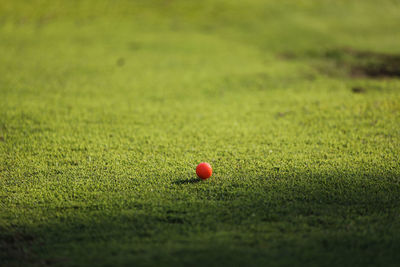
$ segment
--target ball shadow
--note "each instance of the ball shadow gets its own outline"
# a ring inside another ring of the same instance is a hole
[[[190,179],[180,179],[173,182],[173,184],[178,185],[193,184],[200,182],[201,180],[197,178],[192,178]]]

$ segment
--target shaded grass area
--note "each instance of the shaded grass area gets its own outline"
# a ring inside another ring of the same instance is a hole
[[[0,259],[7,266],[32,265],[45,266],[95,265],[180,266],[206,265],[215,266],[294,266],[397,266],[399,262],[400,236],[400,97],[397,71],[399,48],[399,5],[394,1],[295,1],[248,1],[244,2],[208,1],[198,3],[183,1],[71,1],[34,1],[32,5],[4,0],[0,6]],[[201,181],[195,177],[195,166],[203,160],[214,166],[211,180]]]
[[[190,264],[197,261],[215,266],[228,262],[239,265],[246,264],[257,265],[271,262],[275,265],[307,264],[318,265],[325,261],[329,264],[360,265],[396,265],[398,260],[399,238],[399,197],[400,186],[392,174],[381,175],[375,173],[360,175],[355,173],[315,174],[318,178],[306,183],[310,175],[297,173],[292,183],[288,183],[285,177],[278,177],[271,181],[254,177],[247,177],[247,183],[240,184],[226,181],[219,185],[212,182],[180,184],[173,183],[162,185],[169,188],[169,192],[176,190],[188,194],[181,201],[174,196],[155,192],[153,197],[134,199],[124,197],[124,202],[113,196],[101,204],[81,204],[62,207],[25,207],[27,214],[54,222],[44,226],[31,225],[25,229],[26,233],[15,233],[2,236],[5,251],[22,259],[38,263],[38,255],[47,255],[46,261],[51,264],[91,263],[104,264],[126,263],[151,264]],[[363,178],[356,183],[354,177]]]

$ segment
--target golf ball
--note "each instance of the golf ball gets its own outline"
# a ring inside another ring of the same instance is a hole
[[[199,178],[204,180],[210,178],[212,174],[212,168],[210,164],[205,162],[203,162],[199,164],[198,165],[196,168],[196,174],[197,174]]]

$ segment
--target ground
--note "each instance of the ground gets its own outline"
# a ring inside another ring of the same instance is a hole
[[[397,0],[241,1],[155,1],[17,1],[5,0],[0,2],[0,258],[3,266],[117,266],[399,266],[400,260],[400,6]],[[203,161],[210,162],[214,174],[209,180],[201,181],[195,175],[196,165]]]

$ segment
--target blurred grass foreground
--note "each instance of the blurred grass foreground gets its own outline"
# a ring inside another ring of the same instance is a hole
[[[400,266],[400,2],[396,0],[321,0],[173,1],[88,1],[0,0],[0,266],[366,266]],[[213,176],[205,182],[196,178],[195,167],[202,160],[213,165]]]

